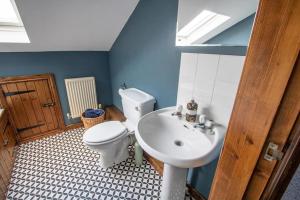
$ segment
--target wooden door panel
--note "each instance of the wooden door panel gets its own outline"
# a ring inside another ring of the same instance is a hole
[[[49,81],[43,80],[43,87],[45,92],[45,96],[47,100],[47,103],[53,103],[53,105],[55,105],[55,102],[53,97],[52,97],[48,82]],[[50,110],[52,118],[52,121],[55,128],[59,127],[58,126],[58,121],[55,113],[54,106],[49,106],[51,107],[48,107]]]
[[[5,138],[3,137],[3,133],[0,133],[0,146],[1,156],[0,154],[1,162],[0,161],[1,169],[1,174],[3,174],[3,176],[4,180],[8,182],[8,181],[10,177],[10,168],[12,164],[12,159],[7,150],[5,144]]]
[[[5,98],[10,111],[13,117],[16,127],[19,131],[19,136],[23,139],[33,136],[37,136],[41,133],[45,133],[54,130],[58,129],[60,125],[56,114],[55,105],[51,106],[42,106],[50,103],[55,103],[54,97],[51,92],[48,82],[48,79],[38,79],[40,80],[17,81],[6,83],[2,83],[2,89],[6,96]]]
[[[18,138],[22,141],[26,141],[43,137],[56,132],[65,128],[61,107],[53,74],[42,74],[40,75],[21,76],[11,77],[0,77],[0,86],[4,94],[9,93],[0,97],[0,104],[6,105],[13,119],[13,126],[18,129]]]
[[[5,182],[6,184],[9,180],[9,175],[7,170],[7,166],[3,165],[5,164],[4,162],[4,158],[1,157],[0,167],[1,173],[0,172],[1,179],[2,179],[4,183],[4,188],[6,192],[6,186]]]
[[[41,105],[40,99],[38,98],[38,94],[36,90],[35,84],[33,81],[29,81],[25,83],[28,90],[35,90],[35,91],[28,94],[31,100],[32,105],[36,116],[37,124],[45,124],[39,127],[41,132],[43,133],[48,131],[48,129],[45,118],[43,114],[43,111]]]
[[[0,189],[2,194],[0,195],[0,199],[2,199],[1,196],[4,196],[5,192],[6,194],[8,184],[10,179],[11,170],[13,166],[13,160],[11,156],[10,157],[10,153],[3,145],[3,141],[1,137],[0,138],[0,143],[1,141],[0,149],[1,153],[0,154],[0,184],[1,189]]]
[[[8,121],[9,120],[12,127],[13,132],[13,136],[16,141],[18,141],[19,138],[17,134],[16,136],[17,131],[16,133],[16,125],[13,119],[12,120],[12,116],[13,115],[9,114],[9,108],[8,104],[4,95],[4,92],[0,84],[0,106],[5,109],[5,113],[7,113],[3,116],[7,116]],[[2,121],[3,123],[3,120]]]
[[[1,155],[0,160],[0,183],[1,187],[0,191],[1,189],[0,199],[6,199],[4,198],[6,193],[8,184],[10,179],[10,168],[8,168],[9,166],[7,165],[7,161],[5,160],[6,158]],[[2,151],[4,151],[4,149],[1,149],[1,146],[0,149]]]
[[[12,98],[10,96],[6,96],[8,97],[5,97],[6,102],[9,109],[12,114],[14,122],[16,127],[21,127],[21,121],[20,123],[19,118],[13,117],[17,115],[17,114],[14,108]],[[8,90],[7,85],[3,84],[4,85],[1,85],[3,93],[8,93]]]
[[[0,186],[0,199],[4,199],[4,196],[7,190],[7,188],[10,178],[11,171],[13,167],[14,155],[14,149],[16,142],[15,138],[14,137],[15,134],[13,126],[10,123],[8,113],[5,109],[4,111],[0,117]],[[7,106],[4,107],[7,108]]]
[[[14,133],[12,128],[10,124],[8,124],[4,134],[8,141],[7,147],[6,147],[8,152],[9,152],[10,157],[14,157],[14,148],[16,144],[15,138],[14,137]]]
[[[52,110],[48,107],[43,107],[43,105],[48,103],[52,102],[52,99],[47,98],[46,92],[45,89],[45,84],[43,80],[37,80],[39,81],[34,81],[35,87],[38,95],[38,99],[39,97],[42,108],[42,112],[45,118],[46,123],[48,128],[48,132],[49,130],[53,130],[57,127],[55,127],[55,123],[53,121],[53,117],[51,111]]]
[[[5,199],[6,190],[6,186],[5,182],[2,177],[2,174],[0,174],[0,199]],[[0,165],[0,169],[1,171],[1,167]]]
[[[34,109],[32,105],[31,100],[29,96],[30,93],[26,93],[20,94],[20,97],[24,107],[25,113],[28,119],[29,124],[26,126],[29,127],[35,126],[39,124],[37,121],[35,114]],[[16,83],[16,84],[19,91],[29,91],[27,87],[26,86],[25,82],[20,82]],[[33,134],[37,134],[41,132],[40,128],[38,127],[36,127],[31,129]]]
[[[22,129],[30,126],[29,120],[27,115],[21,98],[20,95],[14,95],[10,96],[6,96],[9,107],[9,109],[13,111],[13,118],[16,122],[17,129]],[[9,83],[2,86],[2,87],[5,93],[10,93],[19,92],[18,88],[16,83]],[[31,129],[27,129],[27,130],[22,131],[22,133],[27,134],[31,134],[33,133]]]

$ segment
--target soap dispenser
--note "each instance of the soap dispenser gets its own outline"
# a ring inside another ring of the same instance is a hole
[[[197,113],[198,105],[194,100],[193,98],[191,101],[187,103],[186,121],[191,122],[196,122]]]

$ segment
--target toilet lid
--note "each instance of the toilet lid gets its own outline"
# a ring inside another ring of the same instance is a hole
[[[99,143],[111,140],[125,133],[126,133],[126,128],[121,122],[117,121],[108,121],[110,122],[105,122],[94,126],[88,129],[83,136],[83,140],[86,142],[91,143]]]

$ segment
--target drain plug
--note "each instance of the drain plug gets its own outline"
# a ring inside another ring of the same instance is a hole
[[[183,146],[183,142],[178,140],[175,140],[174,143],[176,146]]]

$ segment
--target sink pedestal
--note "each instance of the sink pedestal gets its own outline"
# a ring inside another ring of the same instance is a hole
[[[164,166],[162,188],[161,196],[160,200],[184,200],[185,196],[186,182],[187,170],[189,169],[183,168],[179,168],[165,163]]]

